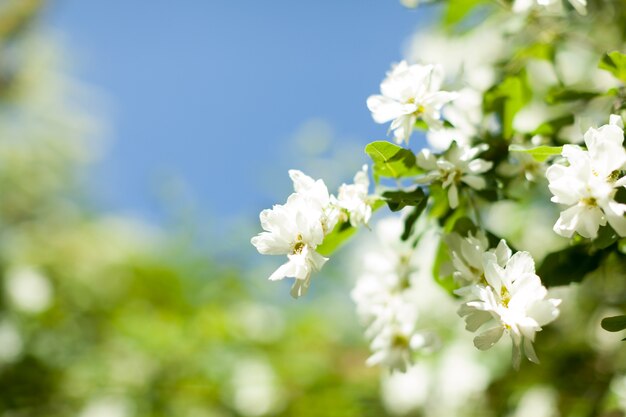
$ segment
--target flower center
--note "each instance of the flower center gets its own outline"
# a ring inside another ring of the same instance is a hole
[[[593,197],[587,197],[580,200],[580,201],[583,205],[592,206],[596,206],[597,204],[597,200]]]
[[[303,240],[303,238],[301,234],[298,234],[297,237],[296,241],[293,247],[293,250],[292,254],[301,254],[305,246],[305,243],[301,240]]]
[[[511,296],[509,292],[506,288],[506,287],[503,286],[501,287],[500,296],[502,304],[506,307],[508,307],[508,303],[510,302]]]
[[[399,334],[395,334],[392,339],[391,344],[393,347],[402,348],[407,348],[409,345],[409,340],[405,335]]]

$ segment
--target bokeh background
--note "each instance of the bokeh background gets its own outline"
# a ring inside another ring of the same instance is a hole
[[[379,394],[379,371],[363,366],[368,353],[349,298],[350,278],[345,275],[346,261],[339,255],[307,299],[295,302],[287,294],[288,285],[272,285],[265,281],[275,262],[261,260],[248,241],[258,230],[258,212],[290,192],[287,169],[298,167],[315,176],[326,176],[332,186],[349,179],[365,160],[363,144],[386,135],[386,128],[372,123],[364,99],[375,90],[390,61],[401,59],[402,42],[421,20],[398,4],[374,1],[310,2],[275,1],[270,5],[252,1],[60,1],[5,0],[0,3],[0,178],[4,196],[0,202],[0,416],[130,417],[135,416],[386,415]]]

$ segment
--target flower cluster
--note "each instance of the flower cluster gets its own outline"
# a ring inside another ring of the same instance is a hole
[[[454,141],[449,149],[442,155],[438,157],[433,154],[429,149],[424,149],[417,155],[417,162],[418,166],[429,172],[416,181],[423,183],[430,183],[436,181],[440,181],[444,189],[448,188],[448,199],[450,207],[454,209],[459,205],[459,196],[458,187],[464,184],[476,190],[481,190],[485,188],[486,184],[485,180],[481,175],[492,168],[493,163],[476,157],[478,154],[487,150],[487,145],[483,144],[476,147],[472,147],[464,146],[459,148]]]
[[[441,110],[444,105],[455,99],[456,93],[441,90],[443,79],[443,69],[436,65],[409,65],[406,61],[402,61],[394,65],[380,85],[381,95],[372,95],[367,100],[367,105],[372,114],[373,119],[378,123],[384,123],[392,121],[390,129],[394,131],[394,136],[397,143],[408,142],[417,121],[421,120],[434,129],[440,129],[444,126],[441,117]]]
[[[328,260],[316,250],[323,243],[326,236],[332,232],[337,224],[347,217],[353,226],[367,223],[371,215],[371,209],[368,193],[369,182],[366,167],[355,175],[355,183],[349,185],[343,184],[340,188],[338,197],[331,195],[322,179],[315,180],[298,170],[289,170],[289,176],[293,182],[294,192],[288,198],[284,205],[276,205],[271,209],[262,210],[260,220],[264,232],[252,238],[251,242],[261,254],[274,255],[287,255],[288,261],[279,267],[268,279],[273,280],[281,280],[287,277],[295,278],[290,294],[295,298],[304,295],[308,290],[312,273],[319,271]]]
[[[410,244],[403,243],[399,240],[403,225],[399,218],[388,218],[378,222],[376,230],[377,236],[382,244],[373,251],[365,253],[362,260],[364,268],[352,293],[352,297],[356,304],[358,316],[367,328],[365,333],[370,342],[370,347],[373,353],[367,360],[368,365],[381,365],[404,372],[412,362],[412,355],[415,351],[429,346],[433,340],[429,333],[420,331],[416,328],[418,316],[415,289],[412,281],[415,272],[414,251]]]
[[[474,344],[478,349],[487,350],[497,343],[505,332],[509,334],[513,343],[513,365],[518,368],[522,354],[535,363],[539,362],[533,346],[535,335],[543,326],[558,318],[560,299],[547,298],[547,291],[536,274],[534,260],[528,252],[518,252],[514,254],[503,239],[496,248],[485,250],[488,243],[484,234],[479,233],[475,236],[471,234],[463,240],[459,235],[452,235],[453,244],[450,249],[454,265],[457,269],[455,278],[466,285],[456,290],[457,294],[464,297],[465,301],[459,310],[459,315],[465,318],[467,330],[474,332],[487,323],[495,323],[474,338]]]
[[[576,145],[564,145],[562,155],[569,165],[558,163],[549,167],[546,173],[549,183],[549,188],[553,195],[551,201],[569,206],[560,216],[554,227],[554,231],[560,235],[569,238],[576,232],[585,238],[597,238],[599,227],[608,224],[621,236],[626,236],[626,205],[615,200],[618,189],[626,186],[626,177],[619,177],[626,164],[626,152],[623,146],[624,134],[621,116],[611,115],[609,124],[596,129],[591,128],[583,135],[587,151]]]

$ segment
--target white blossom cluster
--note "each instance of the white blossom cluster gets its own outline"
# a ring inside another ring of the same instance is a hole
[[[457,94],[453,92],[442,91],[441,87],[444,77],[443,68],[438,65],[421,65],[417,64],[409,65],[405,60],[394,65],[380,85],[381,95],[372,95],[367,100],[367,105],[372,114],[373,119],[378,123],[392,122],[389,129],[394,131],[394,138],[397,143],[408,142],[417,121],[422,120],[430,129],[442,129],[441,111],[444,105],[454,100]]]
[[[488,149],[488,145],[484,144],[475,147],[463,146],[457,146],[454,141],[449,149],[442,155],[438,157],[433,154],[429,149],[423,149],[417,156],[417,165],[428,172],[422,177],[417,179],[417,182],[422,183],[441,182],[442,187],[448,190],[447,194],[450,207],[454,209],[459,205],[459,193],[458,188],[464,184],[476,190],[481,190],[485,188],[486,184],[485,180],[481,175],[492,168],[494,163],[475,157],[480,153]]]
[[[371,251],[364,253],[362,259],[364,270],[358,279],[356,285],[351,294],[356,305],[358,317],[367,328],[365,335],[370,341],[370,347],[373,353],[366,362],[369,366],[380,365],[404,372],[411,363],[414,352],[427,347],[433,343],[434,339],[429,332],[419,331],[417,327],[418,313],[417,296],[413,281],[416,270],[414,255],[415,251],[410,244],[401,242],[400,237],[403,225],[399,218],[388,218],[378,222],[376,229],[378,240],[381,244]]]
[[[484,233],[479,232],[474,235],[470,233],[465,239],[454,233],[448,237],[449,247],[455,271],[454,277],[462,286],[454,292],[464,298],[464,302],[459,310],[459,315],[465,318],[467,330],[474,332],[486,325],[491,325],[474,338],[474,345],[481,350],[489,349],[498,342],[505,332],[511,337],[513,349],[513,365],[519,367],[522,353],[532,362],[539,362],[533,346],[535,335],[544,326],[558,317],[560,300],[547,297],[547,291],[536,274],[534,260],[528,252],[513,253],[504,240],[501,240],[495,249],[488,249],[488,241]]]
[[[297,170],[289,170],[289,176],[293,182],[294,192],[288,198],[284,205],[276,205],[271,209],[263,210],[260,215],[261,225],[264,231],[252,238],[251,242],[261,254],[274,255],[287,255],[288,261],[279,267],[268,279],[273,280],[281,280],[287,277],[295,278],[291,291],[292,297],[300,297],[306,293],[310,285],[311,274],[321,269],[328,259],[315,250],[323,243],[326,236],[333,231],[338,222],[349,221],[353,227],[368,223],[372,211],[368,194],[369,180],[367,174],[367,165],[355,175],[354,184],[344,184],[339,188],[338,198],[330,194],[323,180],[316,180]]]
[[[624,135],[622,118],[617,115],[611,115],[610,123],[597,129],[591,128],[584,135],[586,150],[577,145],[564,145],[562,155],[568,164],[556,163],[549,167],[546,173],[553,202],[569,206],[560,216],[554,227],[554,231],[564,237],[572,237],[575,232],[586,238],[597,238],[599,227],[609,225],[621,236],[626,236],[626,205],[615,200],[617,190],[626,186],[626,177],[621,177],[621,172],[626,166],[626,152],[623,146]]]

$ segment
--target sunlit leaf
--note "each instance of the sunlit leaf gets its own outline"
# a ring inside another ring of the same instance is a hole
[[[538,162],[544,162],[549,158],[556,155],[560,155],[562,151],[562,146],[542,146],[531,148],[525,148],[518,145],[509,145],[509,152],[522,152],[528,154],[533,157],[534,160]]]

